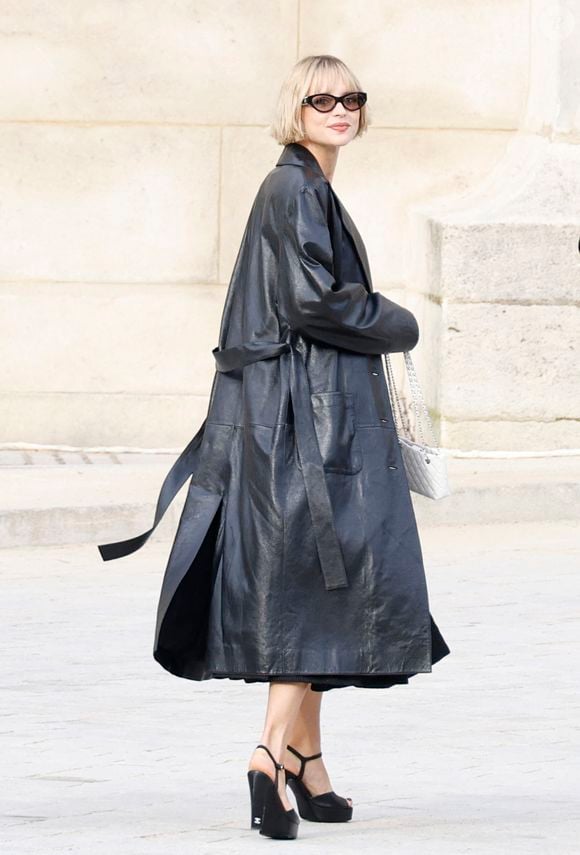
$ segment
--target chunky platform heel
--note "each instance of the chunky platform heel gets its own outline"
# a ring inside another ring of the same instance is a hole
[[[247,775],[250,789],[251,805],[251,828],[259,828],[260,834],[273,838],[284,839],[293,839],[297,837],[300,818],[293,808],[285,809],[278,793],[278,770],[284,770],[284,765],[277,762],[269,748],[261,743],[257,747],[265,749],[275,765],[275,781],[266,773],[259,770],[248,770]]]
[[[300,771],[296,774],[286,769],[286,780],[295,795],[300,816],[305,820],[320,822],[345,822],[351,820],[353,812],[353,808],[344,797],[338,795],[333,791],[314,796],[310,794],[302,779],[306,763],[309,760],[318,758],[322,756],[322,752],[308,756],[304,756],[290,745],[287,745],[287,749],[301,760]]]

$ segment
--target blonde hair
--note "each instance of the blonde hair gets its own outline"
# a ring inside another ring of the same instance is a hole
[[[350,91],[363,91],[359,80],[343,61],[332,55],[310,55],[298,61],[282,84],[277,101],[275,118],[270,127],[270,133],[282,146],[304,139],[305,131],[302,119],[302,101],[312,86],[317,87],[325,80],[335,76],[341,78]],[[360,110],[359,127],[355,138],[366,132],[370,119],[366,103]],[[316,88],[313,94],[321,90]]]

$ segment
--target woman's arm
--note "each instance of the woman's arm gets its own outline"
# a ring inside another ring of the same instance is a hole
[[[288,291],[285,302],[290,326],[304,336],[337,347],[362,353],[373,354],[411,350],[419,341],[419,330],[415,316],[405,308],[376,292],[369,293],[362,282],[336,282],[333,273],[333,249],[326,215],[315,189],[305,185],[300,190],[289,209],[281,243]]]

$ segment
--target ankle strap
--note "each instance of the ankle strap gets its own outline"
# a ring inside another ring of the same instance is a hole
[[[277,769],[283,769],[285,768],[283,763],[278,763],[270,750],[267,745],[261,744],[259,744],[255,747],[265,749],[269,755]]]
[[[296,756],[300,758],[301,764],[297,779],[301,780],[304,773],[305,765],[308,760],[316,759],[322,756],[322,752],[307,756],[302,754],[291,746],[292,745],[287,744],[287,749]]]

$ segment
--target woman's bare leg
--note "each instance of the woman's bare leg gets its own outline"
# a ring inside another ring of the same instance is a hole
[[[304,695],[301,705],[296,716],[287,741],[303,755],[312,755],[321,751],[321,734],[320,715],[323,692],[309,690]],[[305,765],[303,780],[306,787],[313,796],[330,791],[332,786],[322,757],[308,761]],[[284,764],[290,771],[298,773],[300,766],[300,759],[286,749]]]
[[[259,742],[267,745],[278,762],[285,763],[286,744],[295,719],[304,697],[308,692],[310,684],[302,682],[284,682],[272,681],[269,685],[268,701],[264,726]],[[248,767],[248,771],[253,769],[263,771],[275,781],[275,770],[272,760],[264,749],[258,748],[253,751]],[[278,770],[278,791],[283,804],[286,810],[293,807],[286,793],[285,775],[284,770]]]

